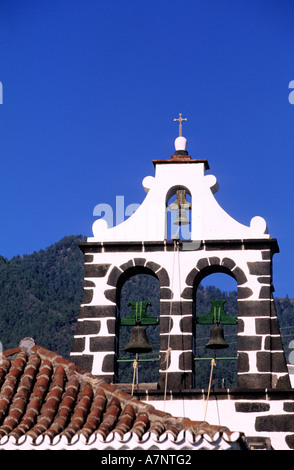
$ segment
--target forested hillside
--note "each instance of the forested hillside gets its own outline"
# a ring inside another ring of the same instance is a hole
[[[36,343],[54,351],[67,358],[69,357],[83,293],[84,257],[77,244],[85,238],[81,236],[68,236],[44,250],[22,257],[18,256],[9,260],[0,256],[0,340],[4,350],[17,346],[22,338],[28,336],[33,337]],[[159,296],[158,281],[152,277],[140,275],[130,279],[123,288],[121,303],[121,316],[128,316],[130,312],[127,302],[132,300],[149,300],[152,304],[148,309],[148,315],[157,315],[159,308]],[[197,315],[208,313],[210,306],[209,300],[226,299],[225,309],[231,315],[237,315],[237,292],[223,292],[214,286],[204,288],[200,286],[197,292]],[[289,352],[288,344],[294,337],[294,298],[275,298],[283,343],[287,359]],[[197,331],[196,356],[211,358],[211,353],[205,346],[209,337],[209,326],[196,325]],[[225,325],[225,340],[231,345],[222,355],[236,356],[236,326]],[[149,342],[154,350],[148,356],[158,360],[158,326],[148,326],[146,329]],[[124,348],[130,336],[131,327],[121,327],[120,359],[133,357],[124,353]],[[219,366],[219,375],[226,376],[230,382],[237,361],[224,361],[224,365]],[[205,382],[211,362],[207,361],[196,362],[197,378]],[[129,380],[132,375],[132,366],[128,362],[120,364],[120,372],[123,381]],[[158,367],[154,367],[154,363],[145,363],[143,369],[152,373],[155,381]],[[225,374],[220,370],[225,367]],[[144,381],[144,377],[140,377],[140,381]],[[137,294],[140,290],[140,299]]]
[[[83,292],[82,288],[83,284],[84,261],[82,253],[77,244],[83,237],[68,236],[46,249],[21,257],[17,256],[10,260],[0,257],[0,340],[4,349],[16,347],[22,338],[28,336],[33,337],[36,343],[55,351],[68,358]]]

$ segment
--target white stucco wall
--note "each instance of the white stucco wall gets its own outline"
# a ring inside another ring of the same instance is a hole
[[[93,225],[93,237],[88,238],[88,242],[99,241],[163,241],[166,237],[166,200],[169,190],[174,187],[184,187],[190,192],[192,200],[191,240],[197,240],[259,238],[268,238],[266,222],[259,216],[253,217],[249,227],[239,223],[226,213],[220,206],[214,197],[214,193],[218,190],[218,184],[215,176],[205,174],[205,164],[194,161],[187,163],[174,163],[167,160],[166,163],[157,164],[155,170],[155,177],[151,176],[145,177],[142,183],[147,195],[143,202],[132,216],[122,223],[111,228],[107,228],[107,222],[103,219],[96,220]]]

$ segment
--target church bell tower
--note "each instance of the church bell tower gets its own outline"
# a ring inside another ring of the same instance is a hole
[[[159,343],[159,379],[157,387],[170,390],[191,389],[195,387],[195,297],[197,288],[203,278],[212,273],[226,273],[237,281],[238,326],[238,387],[244,389],[288,389],[290,385],[272,293],[272,258],[279,250],[276,239],[270,237],[265,220],[258,216],[252,218],[249,226],[243,225],[234,219],[221,208],[213,195],[219,190],[216,177],[207,173],[209,166],[206,159],[195,159],[188,155],[186,138],[182,134],[182,124],[185,120],[179,115],[179,136],[175,139],[175,153],[168,159],[153,160],[154,174],[143,179],[142,183],[146,193],[145,199],[133,215],[119,225],[109,228],[103,219],[96,220],[93,225],[93,235],[79,245],[85,256],[84,292],[70,359],[108,382],[117,382],[117,369],[120,313],[118,299],[124,283],[132,276],[139,273],[151,274],[158,279],[160,286],[160,305],[158,320],[160,326]],[[169,238],[168,215],[170,211],[175,213],[178,228]],[[185,239],[179,235],[185,225],[189,225],[189,237]],[[172,195],[176,198],[170,205]]]

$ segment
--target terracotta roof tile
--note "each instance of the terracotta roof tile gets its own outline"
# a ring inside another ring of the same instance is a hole
[[[40,449],[55,448],[64,448],[69,445],[73,448],[102,448],[109,443],[115,448],[120,448],[122,442],[130,448],[150,448],[155,445],[171,448],[174,442],[178,449],[180,441],[192,449],[202,438],[211,443],[218,441],[240,443],[246,446],[243,433],[233,433],[228,428],[210,425],[205,422],[174,417],[167,413],[155,409],[152,405],[140,401],[113,385],[108,384],[55,353],[38,346],[29,346],[31,341],[24,341],[25,346],[4,352],[0,360],[0,449],[20,447]]]

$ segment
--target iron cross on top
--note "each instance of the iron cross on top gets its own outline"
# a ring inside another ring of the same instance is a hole
[[[179,118],[173,120],[175,121],[179,121],[179,136],[182,136],[182,123],[183,121],[187,121],[187,118],[182,118],[182,113],[179,113]]]

